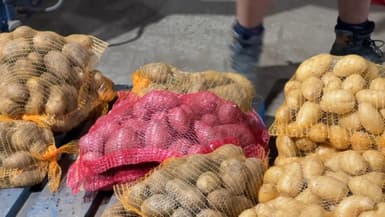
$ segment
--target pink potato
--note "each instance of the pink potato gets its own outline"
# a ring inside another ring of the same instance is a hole
[[[191,116],[187,113],[180,107],[176,107],[174,108],[169,110],[168,113],[168,121],[170,124],[170,125],[177,133],[182,134],[186,133],[190,129],[191,123]]]
[[[99,158],[103,156],[103,154],[99,152],[86,152],[86,153],[82,155],[82,160],[85,161],[93,161],[98,159]]]
[[[214,128],[208,125],[201,121],[195,121],[194,124],[194,131],[198,140],[201,145],[205,145],[214,140],[215,138],[215,133]]]
[[[228,102],[225,102],[218,106],[217,111],[218,118],[220,123],[223,124],[239,123],[242,119],[243,118],[243,114],[239,107],[232,103]]]
[[[144,136],[144,142],[146,147],[148,147],[165,148],[168,144],[170,136],[167,125],[167,124],[161,121],[154,120],[150,121],[145,131]]]
[[[103,153],[104,151],[104,143],[106,139],[103,136],[103,135],[96,133],[89,133],[79,139],[81,140],[79,142],[80,150],[83,152],[94,152]]]
[[[168,148],[168,151],[179,153],[184,155],[188,153],[188,151],[192,145],[192,143],[189,139],[185,138],[179,138],[172,142]]]
[[[158,111],[167,110],[177,106],[180,105],[180,101],[177,94],[172,92],[164,91],[151,91],[143,97],[140,101],[143,103],[144,107],[152,112],[154,111]]]
[[[245,145],[254,144],[256,143],[256,140],[253,134],[249,128],[249,127],[243,124],[227,124],[225,125],[221,125],[214,127],[215,134],[218,139],[223,139],[231,137],[234,138],[238,139],[241,145]]]
[[[216,110],[217,105],[220,100],[216,95],[210,92],[200,92],[192,94],[186,95],[182,98],[183,102],[183,103],[189,106],[195,114],[201,114],[214,113]]]
[[[105,154],[113,153],[114,152],[126,150],[130,148],[135,147],[137,142],[136,135],[133,129],[131,128],[120,128],[111,135],[105,145]]]
[[[212,126],[217,125],[219,121],[217,116],[213,114],[205,114],[201,117],[201,121],[202,121],[206,124],[210,126]]]

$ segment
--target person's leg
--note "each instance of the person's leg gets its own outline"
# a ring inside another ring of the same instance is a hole
[[[336,55],[358,54],[374,62],[379,63],[383,63],[382,51],[375,44],[373,40],[371,40],[371,34],[374,30],[375,25],[374,22],[368,20],[369,11],[371,0],[338,0],[339,14],[336,26],[335,27],[336,39],[333,45],[330,53]]]
[[[263,19],[268,10],[272,0],[236,0],[236,21],[233,27],[234,39],[231,48],[232,53],[231,57],[232,69],[238,72],[245,74],[251,73],[254,71],[259,60],[259,57],[262,50],[262,43],[264,30],[263,25]]]

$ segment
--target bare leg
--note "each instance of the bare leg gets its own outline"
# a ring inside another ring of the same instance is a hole
[[[236,9],[237,19],[239,23],[243,26],[247,28],[252,28],[262,24],[263,19],[269,8],[272,2],[272,0],[237,0],[236,3]]]
[[[368,19],[370,4],[371,0],[338,0],[339,16],[339,17],[343,22],[351,24],[358,24],[366,22]],[[240,1],[244,1],[242,0],[237,0]]]

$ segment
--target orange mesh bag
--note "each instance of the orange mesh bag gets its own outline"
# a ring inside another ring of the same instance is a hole
[[[141,181],[133,185],[127,184],[121,184],[114,186],[114,191],[125,208],[141,216],[238,216],[243,210],[253,207],[257,202],[257,193],[262,181],[264,169],[262,161],[256,158],[246,158],[242,148],[229,144],[221,147],[209,154],[196,154],[180,158],[173,158],[166,161],[149,174]]]
[[[45,126],[49,126],[56,132],[63,132],[72,129],[85,119],[93,109],[112,100],[115,96],[112,82],[98,71],[93,70],[98,60],[107,46],[106,43],[92,36],[82,35],[70,35],[65,37],[49,31],[37,31],[25,26],[17,28],[13,33],[0,33],[0,98],[1,102],[0,109],[0,114],[15,119],[32,120]]]
[[[263,179],[263,184],[259,191],[258,198],[260,203],[255,208],[246,212],[255,212],[257,216],[266,216],[266,212],[271,216],[281,216],[284,212],[286,216],[326,216],[344,217],[351,216],[383,216],[385,194],[383,190],[385,187],[385,155],[376,150],[356,151],[351,150],[340,152],[323,151],[301,158],[286,158],[285,160],[279,161],[265,172]]]
[[[19,121],[11,120],[3,120],[0,124],[0,188],[22,187],[29,186],[40,183],[48,175],[50,191],[56,191],[59,186],[61,175],[61,169],[57,162],[61,153],[67,153],[74,154],[78,152],[78,146],[73,144],[68,144],[56,149],[54,136],[49,128],[42,128],[33,122],[20,120]]]
[[[101,217],[139,217],[139,215],[138,215],[133,212],[127,211],[124,207],[120,202],[117,202],[117,203],[110,207],[104,211]]]
[[[276,110],[275,120],[269,131],[271,135],[280,136],[288,136],[297,140],[307,139],[314,144],[309,147],[296,147],[306,152],[324,143],[329,144],[334,148],[340,150],[345,150],[349,149],[360,150],[376,149],[380,150],[384,147],[383,142],[385,126],[384,120],[385,116],[385,75],[384,67],[368,61],[358,55],[350,55],[338,57],[327,54],[320,54],[306,60],[299,66],[291,80],[287,82],[284,89],[285,95],[285,102]]]
[[[210,91],[225,99],[233,102],[239,106],[244,111],[250,111],[252,107],[252,101],[255,96],[255,90],[251,82],[246,78],[240,74],[227,72],[219,72],[211,70],[196,73],[184,72],[171,65],[163,63],[150,63],[139,68],[133,75],[133,87],[132,91],[140,95],[143,95],[149,91],[154,90],[167,90],[179,93],[192,93],[200,91]]]

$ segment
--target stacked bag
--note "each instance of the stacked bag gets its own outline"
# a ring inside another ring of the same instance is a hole
[[[383,67],[372,63],[357,55],[350,55],[338,57],[327,54],[321,54],[304,61],[298,68],[294,76],[284,85],[285,101],[276,112],[274,124],[269,129],[271,135],[275,135],[278,154],[273,166],[268,169],[264,175],[263,184],[259,192],[259,204],[255,207],[244,211],[240,217],[290,216],[303,217],[307,216],[324,217],[376,217],[385,216],[385,162],[384,143],[385,80],[382,76]]]
[[[104,113],[108,107],[108,103],[115,98],[112,81],[94,68],[108,44],[94,37],[86,35],[70,35],[65,37],[49,31],[38,31],[22,25],[13,32],[0,34],[0,97],[1,101],[0,112],[0,187],[19,187],[32,185],[41,182],[47,174],[50,180],[49,185],[52,191],[56,191],[60,183],[61,169],[57,163],[60,153],[77,153],[79,148],[74,144],[68,144],[61,147],[55,146],[54,134],[67,132],[76,127],[88,118]]]

